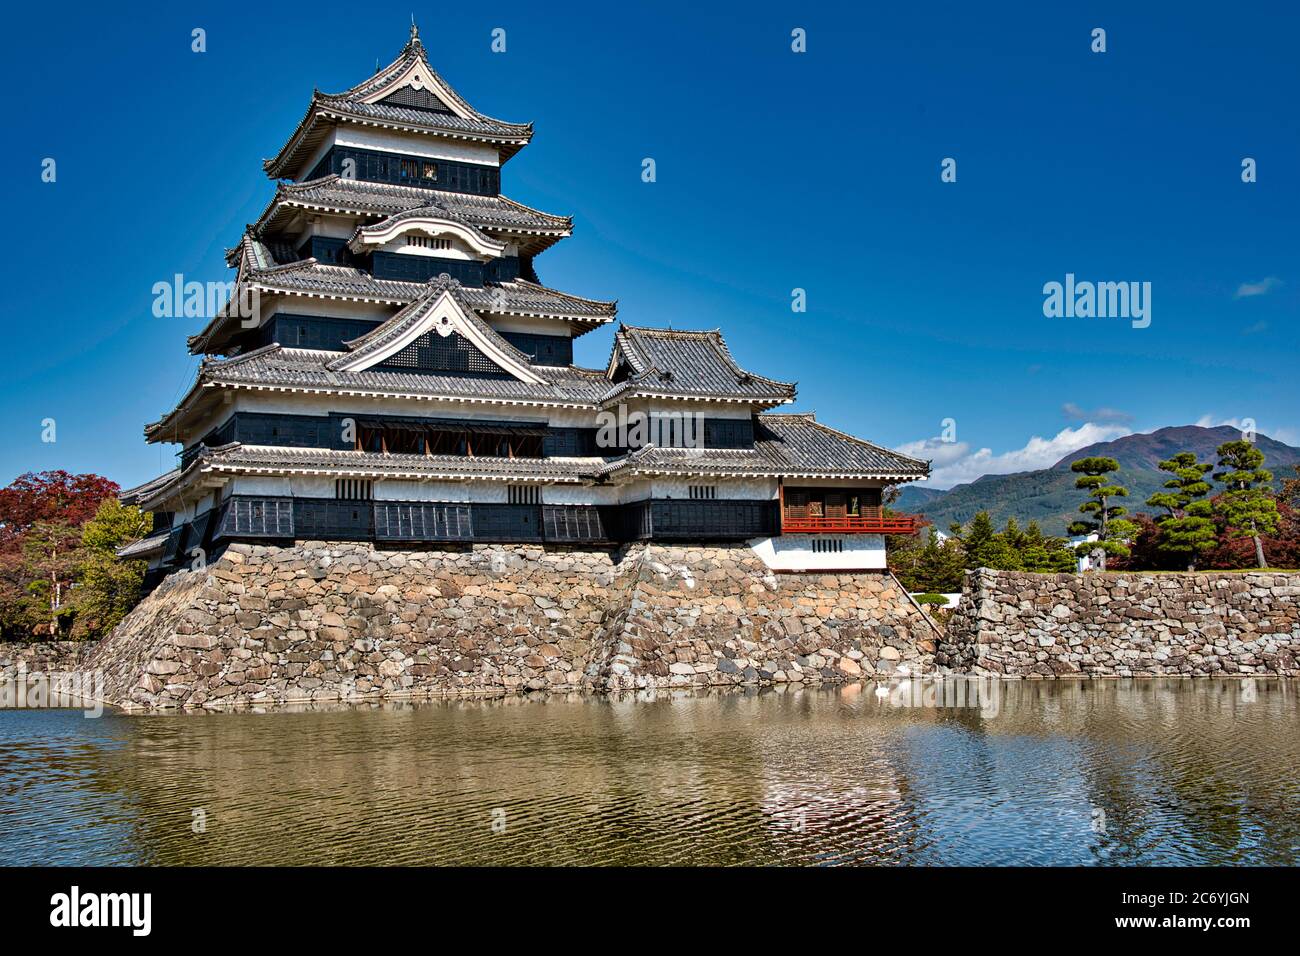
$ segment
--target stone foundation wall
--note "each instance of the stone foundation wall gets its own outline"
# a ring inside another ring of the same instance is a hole
[[[137,607],[85,662],[85,669],[103,671],[106,702],[129,708],[204,707],[310,701],[510,694],[531,690],[608,690],[643,687],[844,680],[890,671],[905,662],[914,673],[929,668],[937,633],[890,576],[877,574],[775,575],[746,547],[684,548],[639,545],[612,551],[566,551],[524,546],[479,546],[459,551],[385,551],[358,544],[307,542],[291,547],[233,545],[208,569],[175,573]]]
[[[959,672],[1026,677],[1092,676],[1107,677],[1192,676],[1268,674],[1300,677],[1300,574],[1234,573],[1045,575],[982,569],[968,573],[962,599],[938,647],[934,663]]]
[[[94,642],[76,641],[16,643],[0,643],[0,682],[14,678],[20,667],[28,674],[70,673],[78,669],[96,646]]]

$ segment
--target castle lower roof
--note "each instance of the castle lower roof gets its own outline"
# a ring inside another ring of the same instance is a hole
[[[424,208],[436,209],[441,215],[485,232],[518,237],[522,251],[535,254],[572,233],[572,218],[549,214],[502,196],[487,196],[347,179],[333,174],[299,184],[279,183],[274,197],[252,228],[254,234],[259,236],[277,233],[297,209],[318,213],[333,213],[352,216],[386,218]]]
[[[240,301],[246,290],[293,296],[374,303],[391,306],[405,306],[419,298],[429,283],[377,278],[355,267],[322,263],[315,259],[261,266],[275,257],[275,249],[248,235],[242,245],[248,249],[247,267],[241,270],[234,301]],[[577,335],[613,320],[617,313],[617,303],[583,298],[519,278],[463,289],[466,304],[478,314],[548,318],[569,322]],[[227,315],[224,308],[201,332],[187,339],[192,354],[211,351],[227,343],[231,333],[239,328],[239,318]]]
[[[813,414],[768,414],[757,416],[754,449],[689,449],[648,446],[606,463],[599,473],[602,477],[627,477],[659,475],[853,479],[904,481],[922,478],[929,474],[929,464],[817,423]]]

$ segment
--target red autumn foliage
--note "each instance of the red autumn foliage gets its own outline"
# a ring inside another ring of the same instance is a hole
[[[94,515],[102,501],[116,496],[120,489],[118,484],[104,477],[92,474],[74,475],[62,470],[37,473],[25,473],[0,491],[0,553],[10,553],[19,549],[23,537],[35,523],[42,521],[59,521],[79,528]]]

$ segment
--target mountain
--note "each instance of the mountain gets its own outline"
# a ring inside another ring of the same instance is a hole
[[[1069,470],[1073,461],[1094,456],[1115,458],[1121,465],[1116,481],[1130,491],[1126,504],[1131,511],[1154,511],[1143,504],[1171,476],[1158,470],[1158,463],[1182,451],[1194,451],[1200,460],[1217,463],[1216,449],[1220,444],[1241,438],[1240,431],[1232,427],[1177,426],[1094,444],[1067,455],[1050,468],[1002,475],[988,475],[946,491],[905,485],[897,505],[898,509],[922,514],[943,531],[953,522],[967,523],[978,511],[987,509],[998,527],[1014,516],[1022,525],[1036,519],[1047,534],[1064,535],[1070,522],[1080,516],[1076,508],[1087,497],[1073,485],[1078,476]],[[1256,443],[1265,456],[1265,467],[1274,472],[1276,487],[1283,478],[1294,477],[1293,467],[1300,462],[1300,449],[1259,434]]]

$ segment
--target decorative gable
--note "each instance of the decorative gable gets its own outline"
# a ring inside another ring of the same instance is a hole
[[[385,104],[411,109],[417,109],[433,112],[455,114],[447,105],[432,92],[423,86],[412,85],[400,88],[379,101]]]
[[[445,275],[433,281],[426,293],[383,325],[364,337],[349,343],[350,352],[328,364],[332,371],[359,371],[377,366],[405,368],[416,370],[487,373],[503,372],[529,384],[543,384],[546,380],[531,368],[527,358],[463,305],[456,293],[459,285]]]

